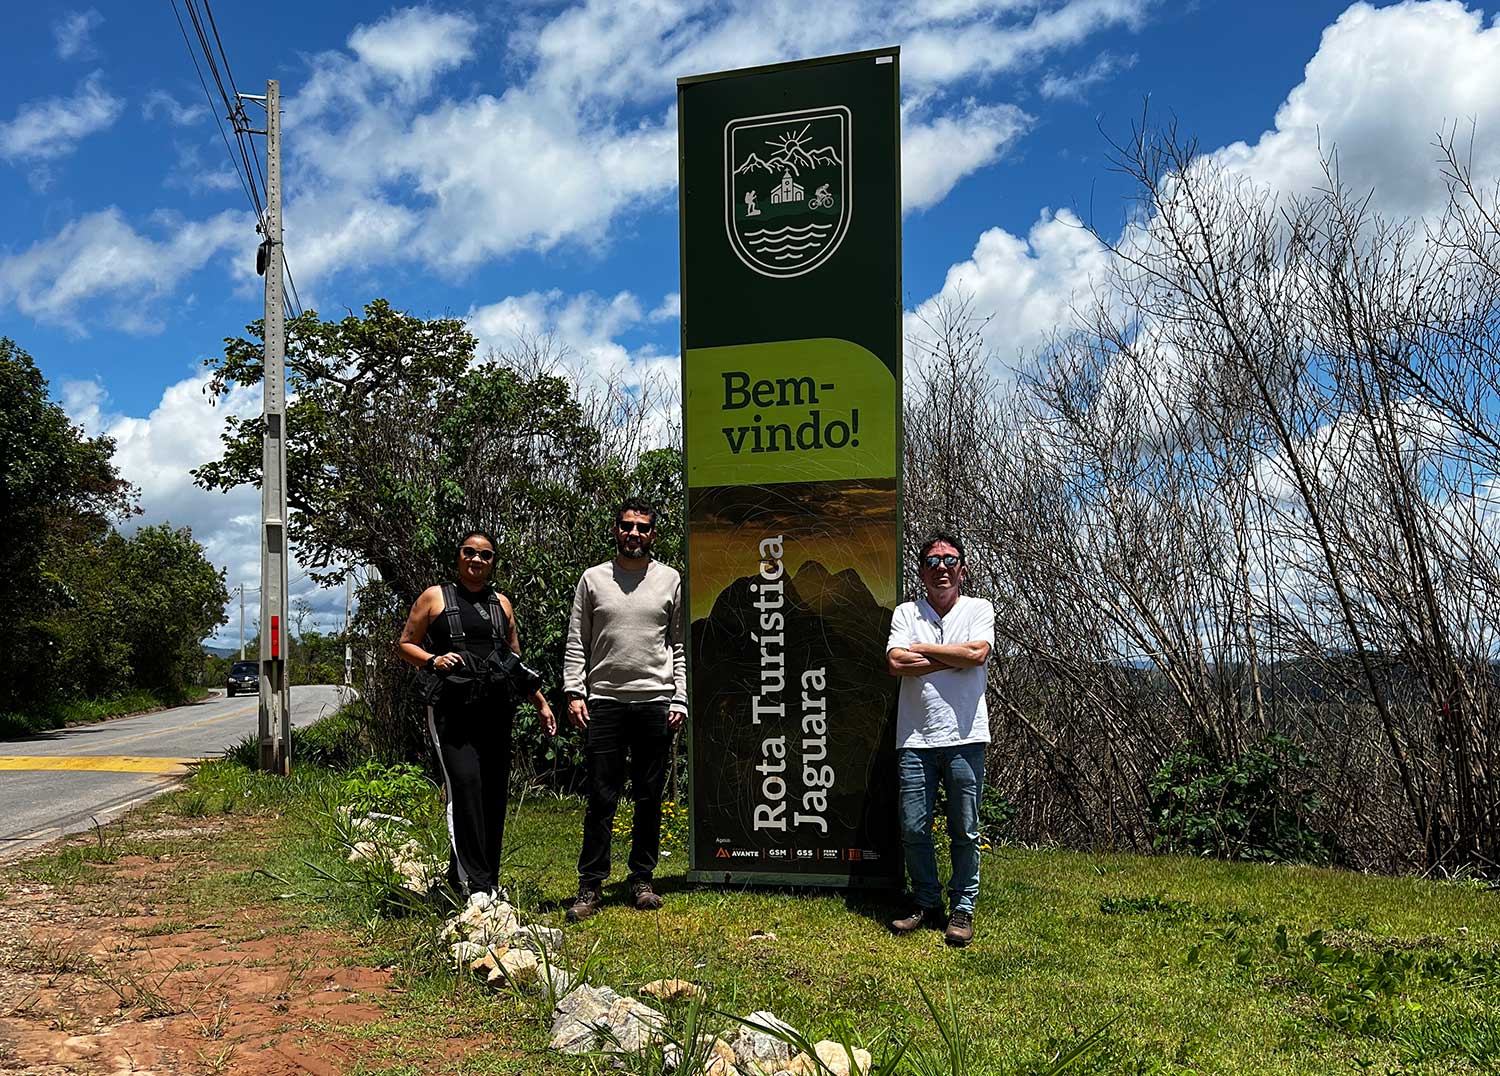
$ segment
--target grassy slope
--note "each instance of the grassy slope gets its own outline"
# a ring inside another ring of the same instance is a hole
[[[945,950],[935,933],[895,939],[882,926],[889,909],[827,893],[687,888],[681,852],[663,861],[660,880],[669,902],[660,915],[642,915],[615,899],[595,920],[567,928],[573,963],[596,945],[597,979],[623,989],[672,974],[704,983],[714,1007],[741,1014],[765,1007],[817,1038],[846,1031],[866,1043],[891,1028],[932,1044],[937,1031],[923,1010],[917,984],[941,999],[949,990],[977,1055],[966,1072],[1020,1074],[1040,1069],[1059,1048],[1110,1020],[1100,1048],[1069,1072],[1120,1073],[1493,1072],[1500,1057],[1500,974],[1410,982],[1369,1032],[1337,1026],[1328,1009],[1333,972],[1278,955],[1270,941],[1279,923],[1295,937],[1317,927],[1352,953],[1375,953],[1390,945],[1418,954],[1494,952],[1500,933],[1500,893],[1409,879],[1375,878],[1328,870],[1001,848],[986,855],[977,938],[968,951]],[[351,874],[327,820],[338,779],[312,772],[289,785],[220,763],[206,768],[191,787],[150,810],[167,814],[253,812],[272,816],[255,839],[225,850],[237,866],[193,887],[191,904],[208,909],[273,899],[311,925],[339,925],[364,941],[368,963],[398,962],[407,991],[392,1001],[388,1020],[365,1030],[370,1048],[362,1072],[584,1072],[584,1063],[544,1051],[546,1015],[535,1001],[490,993],[448,971],[431,939],[435,917],[382,913],[378,891]],[[561,903],[571,892],[582,810],[575,801],[533,797],[512,807],[506,872],[518,900],[545,921],[562,924]],[[441,821],[434,799],[424,839],[441,843]],[[45,876],[62,868],[44,861],[31,868]],[[755,931],[774,932],[775,941],[752,940]],[[626,850],[617,844],[617,875]]]
[[[951,989],[960,1013],[990,1059],[1021,1066],[1038,1061],[1058,1043],[1115,1018],[1100,1071],[1170,1071],[1304,1073],[1358,1070],[1354,1058],[1395,1060],[1396,1050],[1387,1039],[1346,1034],[1331,1025],[1324,1004],[1295,981],[1301,965],[1276,959],[1268,941],[1279,923],[1295,936],[1318,928],[1372,953],[1388,943],[1483,947],[1500,938],[1498,894],[1411,879],[1378,878],[1325,869],[1243,865],[1176,857],[1106,856],[1002,847],[985,855],[976,941],[965,951],[946,950],[934,932],[897,940],[884,930],[889,908],[828,893],[682,888],[657,922],[616,904],[588,926],[601,941],[606,981],[633,985],[668,973],[703,982],[717,1003],[742,1013],[762,1007],[818,1035],[844,1025],[867,1034],[877,1025],[906,1023],[930,1037],[927,1021],[906,1016],[923,1010],[916,983],[938,998]],[[511,830],[513,873],[546,899],[568,892],[581,817],[578,808],[535,801],[517,811]],[[1500,1036],[1500,1014],[1457,998],[1457,992],[1435,983],[1428,1003],[1473,1011]],[[679,853],[660,872],[663,890],[678,890],[685,864]],[[1255,942],[1254,966],[1246,970],[1235,959],[1246,942]],[[750,940],[756,929],[777,934],[775,943]]]

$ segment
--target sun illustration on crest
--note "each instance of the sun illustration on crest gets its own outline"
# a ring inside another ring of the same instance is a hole
[[[811,123],[798,132],[789,131],[776,138],[768,140],[764,143],[778,151],[777,155],[786,158],[789,167],[796,171],[795,155],[799,150],[806,154],[802,147],[807,138]]]

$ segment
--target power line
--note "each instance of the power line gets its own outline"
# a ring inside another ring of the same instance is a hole
[[[188,36],[175,0],[171,0],[172,8],[190,58],[196,71],[211,113],[214,117],[226,150],[242,187],[253,207],[256,203],[256,199],[247,176],[243,173],[231,147],[221,119],[198,60]]]
[[[252,132],[242,96],[237,89],[230,61],[209,0],[182,0],[197,39],[197,48],[193,45],[176,0],[170,0],[174,15],[234,170],[256,216],[258,227],[265,217],[266,203],[266,179],[257,145],[250,137]],[[305,311],[283,248],[282,259],[292,316],[297,317]],[[235,136],[234,144],[230,142],[204,73],[205,65],[213,80],[224,110],[224,117],[230,120]]]

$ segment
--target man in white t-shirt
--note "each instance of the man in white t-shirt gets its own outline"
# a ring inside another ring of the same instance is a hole
[[[890,924],[900,934],[943,923],[944,911],[932,835],[936,795],[940,782],[946,791],[952,871],[949,888],[950,908],[944,940],[953,946],[966,946],[973,937],[973,915],[979,889],[979,805],[983,787],[985,751],[990,739],[985,695],[987,662],[993,646],[994,614],[989,601],[960,594],[965,558],[960,538],[940,531],[921,546],[918,566],[926,597],[897,606],[887,647],[888,672],[901,678],[897,726],[900,820],[905,857],[914,897],[914,909]]]

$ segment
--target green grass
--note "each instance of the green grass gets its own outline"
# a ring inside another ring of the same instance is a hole
[[[15,739],[70,726],[90,724],[115,718],[135,715],[203,699],[211,693],[208,688],[194,686],[187,689],[181,697],[167,698],[147,690],[134,690],[101,699],[84,699],[49,704],[28,712],[0,711],[0,740]]]
[[[1025,1076],[1044,1073],[1094,1031],[1088,1050],[1067,1064],[1068,1073],[1188,1074],[1464,1073],[1500,1071],[1500,894],[1480,883],[1375,877],[1328,869],[1004,847],[985,853],[976,940],[967,950],[948,950],[935,932],[896,939],[884,927],[893,907],[879,899],[827,891],[688,886],[680,845],[657,874],[667,907],[649,916],[626,907],[620,881],[606,891],[606,909],[585,924],[566,926],[569,963],[591,960],[591,978],[626,991],[663,976],[694,980],[708,989],[709,1023],[767,1008],[814,1039],[835,1038],[880,1049],[911,1043],[893,1073]],[[584,1073],[594,1064],[545,1050],[549,1006],[531,997],[490,992],[452,970],[433,936],[441,911],[392,893],[395,881],[378,870],[347,862],[347,841],[333,820],[345,779],[335,771],[304,766],[287,782],[225,761],[204,765],[186,787],[150,809],[160,816],[257,815],[270,830],[236,846],[239,865],[197,882],[185,896],[188,916],[269,900],[307,926],[339,929],[358,943],[361,962],[397,967],[400,991],[386,1001],[387,1018],[358,1032],[369,1048],[359,1072],[430,1071],[434,1041],[465,1038],[473,1047],[449,1065],[462,1072]],[[503,878],[528,918],[562,926],[562,905],[573,890],[583,805],[576,799],[532,792],[512,800]],[[129,836],[103,834],[91,852],[74,850],[27,867],[30,877],[87,884]],[[428,848],[443,848],[441,809],[435,788],[422,804],[415,835]],[[615,847],[618,880],[628,849]],[[655,1071],[640,1059],[627,1072]]]

